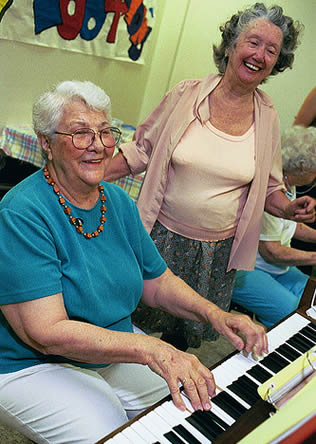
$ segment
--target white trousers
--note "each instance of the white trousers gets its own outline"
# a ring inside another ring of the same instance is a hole
[[[0,422],[14,428],[27,437],[37,443],[69,444],[93,444],[168,394],[169,390],[165,381],[146,366],[135,364],[113,364],[101,369],[88,370],[66,364],[41,364],[12,373],[0,374]]]

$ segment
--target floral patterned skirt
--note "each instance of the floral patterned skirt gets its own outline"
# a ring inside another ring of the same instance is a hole
[[[226,272],[230,254],[233,238],[219,241],[200,241],[187,238],[172,232],[156,221],[151,233],[153,239],[160,253],[173,273],[183,279],[187,284],[201,295],[227,312],[230,306],[236,271],[233,270]],[[160,332],[168,334],[175,334],[185,338],[189,347],[199,348],[202,340],[214,341],[218,336],[218,332],[209,324],[205,325],[199,322],[181,319],[175,317],[159,309],[153,309],[140,303],[132,316],[133,323],[147,333]]]

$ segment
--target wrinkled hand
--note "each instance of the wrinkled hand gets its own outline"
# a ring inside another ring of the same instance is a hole
[[[298,222],[311,223],[315,221],[315,210],[316,200],[309,196],[303,196],[290,202],[285,211],[286,216],[287,218]]]
[[[215,396],[215,383],[212,373],[200,362],[196,356],[178,350],[172,346],[158,339],[159,342],[152,348],[151,358],[147,365],[156,373],[165,379],[168,385],[174,403],[180,410],[185,410],[185,405],[180,395],[179,385],[182,383],[186,394],[190,400],[192,405],[195,410],[210,410],[210,397]]]
[[[265,329],[263,326],[256,324],[246,315],[239,314],[227,313],[218,308],[218,309],[212,311],[210,322],[218,332],[227,338],[239,351],[244,350],[248,353],[255,352],[258,357],[268,352],[268,341]],[[240,334],[245,338],[246,344],[240,335]]]

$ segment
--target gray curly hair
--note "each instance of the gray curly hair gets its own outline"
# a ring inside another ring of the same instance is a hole
[[[45,135],[52,138],[62,118],[64,106],[73,102],[82,101],[90,108],[104,113],[111,123],[111,104],[110,99],[102,89],[89,81],[74,81],[63,81],[50,91],[44,93],[37,98],[33,106],[33,128],[35,133]]]
[[[280,72],[282,72],[287,68],[292,68],[294,57],[294,53],[299,42],[298,37],[304,26],[297,21],[294,22],[292,18],[284,15],[283,10],[280,6],[276,6],[267,7],[262,3],[256,3],[243,11],[239,11],[235,14],[223,25],[219,28],[222,34],[222,40],[219,46],[213,45],[213,58],[220,74],[224,74],[226,70],[228,61],[228,50],[233,49],[241,33],[246,30],[252,21],[262,18],[267,20],[280,28],[283,38],[281,50],[277,61],[270,75],[275,75]]]
[[[316,128],[314,127],[293,126],[293,127],[287,129],[282,133],[281,140],[281,145],[283,168],[285,171],[290,172],[296,171],[304,169],[316,171]]]

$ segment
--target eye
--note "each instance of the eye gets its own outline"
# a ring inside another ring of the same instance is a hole
[[[112,135],[111,130],[111,128],[105,128],[101,130],[101,133],[106,136],[111,135]]]
[[[275,49],[271,48],[269,50],[268,48],[268,53],[275,56],[277,54]]]
[[[250,40],[249,42],[251,46],[255,46],[254,47],[258,45],[258,42],[254,40]]]

